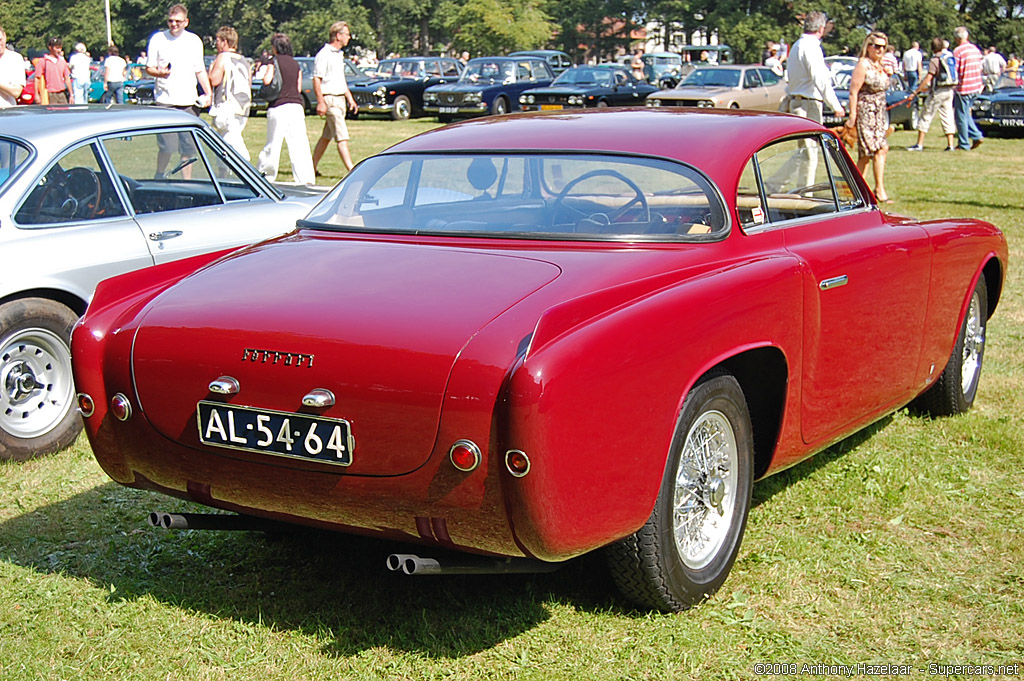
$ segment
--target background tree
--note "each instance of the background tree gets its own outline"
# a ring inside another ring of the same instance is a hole
[[[515,50],[540,48],[552,38],[555,27],[549,17],[541,8],[541,0],[445,0],[438,9],[444,28],[451,36],[453,49],[457,51],[468,50],[471,54],[480,56],[506,53]]]

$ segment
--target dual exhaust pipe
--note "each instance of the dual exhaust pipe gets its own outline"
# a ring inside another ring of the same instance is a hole
[[[393,572],[400,572],[410,576],[441,575],[525,574],[550,573],[562,567],[563,563],[554,563],[522,558],[492,558],[468,556],[440,559],[420,556],[413,554],[390,554],[386,560],[387,569]],[[251,516],[226,514],[208,514],[151,512],[147,519],[149,526],[171,530],[183,529],[241,531],[280,531],[290,528],[288,524]]]

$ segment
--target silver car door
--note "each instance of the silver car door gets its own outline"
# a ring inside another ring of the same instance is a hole
[[[250,180],[227,157],[227,152],[216,143],[193,130],[185,129],[179,131],[118,136],[104,139],[103,143],[122,179],[139,225],[146,237],[152,256],[157,264],[208,252],[250,244],[292,230],[296,218],[293,207],[283,205]]]
[[[38,176],[28,177],[10,190],[21,193],[13,212],[13,228],[4,244],[4,267],[0,269],[0,296],[14,291],[45,288],[69,291],[88,301],[98,281],[154,264],[145,239],[126,208],[110,171],[94,142],[79,145],[65,152]]]

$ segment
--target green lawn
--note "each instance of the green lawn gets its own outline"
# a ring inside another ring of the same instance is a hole
[[[1024,342],[1024,307],[1022,277],[1024,139],[990,139],[975,153],[944,154],[942,136],[934,129],[924,153],[903,152],[915,133],[896,132],[888,169],[891,211],[922,217],[972,216],[992,221],[1007,233],[1012,257],[1006,288],[989,332],[981,390],[974,410],[963,417],[935,420],[898,413],[796,467],[758,484],[741,555],[722,591],[703,606],[679,615],[633,611],[617,597],[598,556],[585,557],[550,575],[406,578],[385,572],[384,559],[396,546],[369,539],[301,532],[286,537],[220,532],[151,531],[143,521],[150,510],[199,510],[182,502],[117,486],[98,469],[83,438],[68,451],[28,463],[0,465],[0,681],[94,680],[517,679],[673,679],[759,678],[757,663],[830,664],[909,664],[927,671],[927,664],[1024,664]],[[354,155],[363,157],[434,124],[425,120],[400,124],[360,120],[351,122]],[[263,118],[250,121],[246,139],[255,157],[263,137]],[[340,178],[342,165],[333,151],[324,167],[331,182]],[[879,325],[899,324],[899,319],[878,318]],[[309,118],[311,139],[320,128]]]

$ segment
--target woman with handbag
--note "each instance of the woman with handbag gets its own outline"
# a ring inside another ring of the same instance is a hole
[[[257,168],[271,181],[276,180],[282,143],[287,143],[295,182],[302,184],[313,184],[315,180],[312,157],[305,125],[305,113],[301,91],[302,78],[301,69],[294,58],[290,40],[286,34],[276,33],[271,38],[274,60],[265,71],[261,93],[269,102],[267,113],[267,144],[259,154]]]

